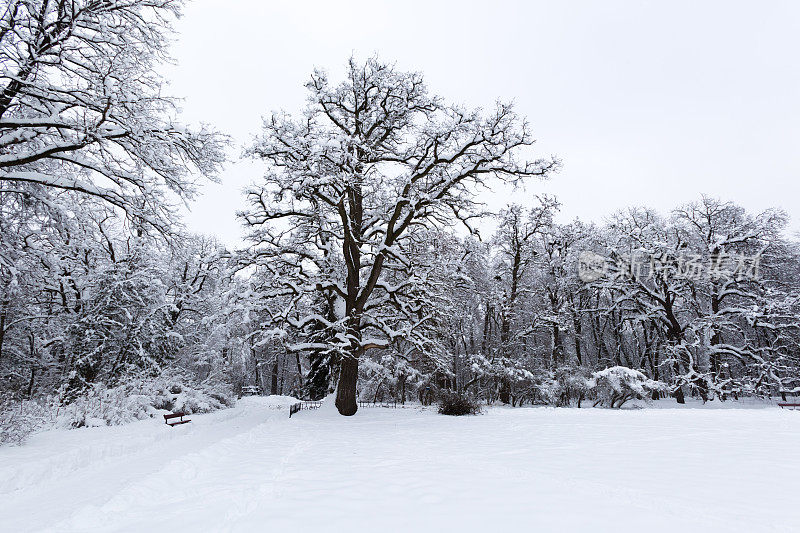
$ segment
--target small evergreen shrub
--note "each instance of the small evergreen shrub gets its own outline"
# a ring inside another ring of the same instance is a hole
[[[454,416],[475,415],[481,413],[481,407],[478,401],[473,397],[465,393],[461,393],[454,391],[441,391],[439,399],[439,408],[438,412],[441,414]]]

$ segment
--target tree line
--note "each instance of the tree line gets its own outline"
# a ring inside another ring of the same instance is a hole
[[[746,395],[794,394],[800,391],[798,337],[798,245],[785,235],[787,216],[778,210],[756,213],[708,196],[663,215],[641,207],[618,212],[602,225],[581,221],[557,224],[559,201],[545,195],[490,215],[479,201],[481,190],[545,179],[560,168],[558,159],[534,156],[531,126],[504,101],[482,110],[453,105],[430,93],[420,73],[402,71],[376,58],[349,61],[341,83],[316,70],[306,85],[308,106],[296,115],[277,113],[265,118],[261,134],[245,151],[266,170],[246,192],[241,218],[248,245],[236,250],[182,230],[175,206],[192,198],[205,179],[218,179],[229,139],[210,128],[181,125],[175,100],[165,95],[154,67],[167,58],[166,44],[181,6],[169,0],[10,0],[3,3],[0,27],[0,368],[3,398],[55,397],[68,404],[98,385],[113,386],[131,378],[176,372],[187,382],[222,387],[234,395],[244,385],[259,385],[264,391],[317,399],[335,390],[339,412],[354,415],[358,398],[428,401],[449,389],[491,402],[569,405],[589,400],[615,406],[643,394],[725,400]],[[478,227],[489,218],[499,227],[493,236],[481,240]]]

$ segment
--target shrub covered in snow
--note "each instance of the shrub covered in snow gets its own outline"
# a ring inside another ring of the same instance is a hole
[[[57,411],[56,402],[51,399],[39,401],[27,401],[17,402],[7,401],[0,404],[0,445],[9,444],[17,445],[22,443],[30,434],[39,429],[53,425]]]
[[[573,405],[579,407],[584,399],[591,397],[591,387],[589,381],[591,373],[588,369],[581,367],[563,366],[554,371],[540,370],[530,373],[531,377],[519,389],[519,405],[526,401],[534,405],[544,405],[566,407]]]
[[[74,428],[123,424],[156,416],[165,411],[178,411],[190,414],[208,412],[232,406],[235,400],[230,390],[222,384],[196,384],[176,372],[155,377],[130,379],[112,389],[103,385],[96,385],[86,390],[84,394],[65,404],[58,396],[19,402],[8,402],[0,406],[0,444],[19,444],[31,433],[52,428]]]
[[[439,413],[442,414],[456,416],[480,414],[481,407],[478,401],[472,396],[466,393],[447,390],[442,390],[439,395]]]
[[[63,409],[64,413],[59,418],[59,425],[67,425],[71,427],[79,427],[101,425],[118,425],[155,416],[162,411],[183,412],[187,414],[209,412],[233,405],[233,398],[231,394],[208,386],[192,384],[174,375],[149,379],[132,380],[118,387],[108,388],[101,386],[94,387],[87,395],[78,398]]]
[[[574,403],[577,407],[581,407],[581,402],[589,395],[593,384],[591,380],[590,371],[582,367],[563,367],[556,370],[554,380],[556,388],[554,403],[559,406],[568,406]]]
[[[668,391],[668,386],[662,382],[649,379],[642,372],[621,366],[615,366],[593,373],[588,383],[595,396],[595,405],[605,405],[609,407],[620,407],[630,399],[649,399],[653,391]]]

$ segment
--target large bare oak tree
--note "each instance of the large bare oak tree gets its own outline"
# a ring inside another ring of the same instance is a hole
[[[252,229],[248,263],[264,270],[271,283],[261,294],[266,297],[264,330],[284,338],[289,350],[321,350],[335,353],[340,363],[336,405],[342,415],[353,415],[357,410],[356,395],[359,359],[367,349],[388,347],[395,340],[417,342],[424,350],[425,340],[419,326],[425,322],[423,280],[416,276],[404,253],[404,244],[417,228],[460,221],[468,225],[481,211],[475,195],[481,187],[491,188],[494,184],[547,174],[557,163],[550,159],[525,160],[523,151],[534,142],[527,122],[517,117],[510,104],[498,103],[486,112],[450,105],[429,94],[421,74],[401,72],[374,58],[362,64],[350,59],[343,83],[331,83],[325,73],[316,71],[307,84],[310,104],[297,118],[277,113],[264,120],[264,133],[250,149],[250,154],[267,162],[268,169],[262,183],[248,192],[250,208],[241,216]],[[327,339],[320,343],[319,328],[329,332]],[[320,297],[327,312],[320,312]]]

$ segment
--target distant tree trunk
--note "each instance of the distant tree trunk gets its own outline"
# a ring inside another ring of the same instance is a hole
[[[685,404],[685,398],[682,387],[679,386],[675,391],[673,394],[673,396],[679,404]]]
[[[304,387],[304,383],[302,367],[300,357],[300,352],[295,352],[296,360],[296,369],[298,376],[298,387],[301,391]]]
[[[678,385],[673,393],[673,396],[679,404],[685,404],[685,398],[682,386]],[[680,376],[681,372],[682,373],[680,364],[677,357],[676,358],[673,352],[674,363],[673,361],[673,370],[675,377]]]
[[[607,363],[610,359],[604,338],[604,329],[601,325],[599,313],[594,312],[589,321],[591,327],[592,337],[596,346],[598,363]],[[600,306],[600,296],[598,295],[595,300],[594,305],[596,308]]]
[[[36,361],[36,339],[32,331],[29,334],[29,343],[30,357],[31,361]],[[28,399],[32,398],[35,379],[35,366],[33,363],[31,367],[31,372],[30,379],[26,393]]]
[[[498,396],[501,402],[505,404],[509,404],[511,400],[510,399],[510,386],[509,379],[505,376],[501,378],[500,388]]]
[[[716,351],[716,347],[723,342],[722,335],[718,326],[712,323],[712,335],[710,341],[710,355],[709,359],[713,383],[716,384],[720,381],[722,369],[721,359],[720,354]],[[713,287],[713,291],[711,301],[711,312],[715,316],[720,312],[720,300],[718,294],[718,288],[716,282]],[[724,395],[720,395],[720,399],[725,400]]]
[[[484,318],[484,322],[482,336],[481,350],[481,354],[485,356],[488,355],[488,346],[489,340],[491,333],[491,321],[490,317],[493,312],[493,308],[487,301],[486,308]]]
[[[255,376],[255,383],[259,388],[262,394],[264,393],[265,389],[263,386],[263,377],[261,371],[261,367],[260,363],[257,358],[255,361],[255,366],[254,370]]]
[[[330,376],[330,367],[329,356],[316,353],[309,354],[310,368],[308,378],[308,384],[309,398],[312,400],[319,400],[325,397],[328,389]]]
[[[582,346],[581,342],[582,326],[581,318],[578,312],[574,308],[573,311],[574,340],[575,348],[575,354],[579,365],[583,365],[582,354]]]
[[[29,381],[28,387],[26,393],[27,398],[30,399],[32,398],[34,385],[35,381],[35,366],[31,366],[30,380]]]
[[[721,364],[720,355],[716,353],[714,347],[722,343],[721,332],[713,319],[711,325],[711,331],[709,363],[712,382],[716,384],[720,380]],[[712,280],[711,287],[711,314],[715,317],[719,314],[721,301],[719,296],[720,292],[719,280]],[[710,255],[710,262],[713,268],[717,269],[721,267],[721,259],[720,254],[722,251],[719,246],[714,246]]]
[[[511,282],[510,291],[505,305],[501,314],[501,347],[504,356],[507,354],[513,356],[510,344],[510,335],[511,321],[515,311],[515,306],[518,293],[521,273],[522,261],[522,246],[517,237],[514,241],[514,251],[511,270]],[[499,394],[500,401],[505,404],[509,404],[511,400],[510,395],[511,384],[508,376],[504,375],[501,379]],[[515,233],[519,227],[515,225]]]
[[[5,332],[6,314],[6,310],[7,302],[3,302],[3,306],[2,313],[0,313],[0,359],[2,359],[3,351],[3,345]]]
[[[279,371],[278,360],[278,354],[275,354],[275,358],[273,364],[271,378],[271,394],[278,394],[278,375]]]
[[[552,327],[552,335],[553,349],[552,354],[554,365],[556,367],[562,363],[563,357],[563,349],[561,337],[560,333],[560,329],[555,322]]]
[[[284,393],[287,370],[287,359],[285,355],[279,357],[281,362],[280,367],[279,395],[283,395]]]
[[[676,317],[672,306],[673,300],[667,298],[662,305],[664,309],[668,323],[667,333],[667,337],[673,349],[673,356],[674,360],[673,369],[677,377],[681,374],[681,362],[687,369],[692,363],[688,359],[688,355],[682,350],[679,356],[675,358],[674,347],[680,345],[683,338],[683,329],[680,325]],[[682,387],[679,385],[673,394],[677,402],[680,404],[685,404],[685,397]],[[703,397],[705,402],[706,396]]]

